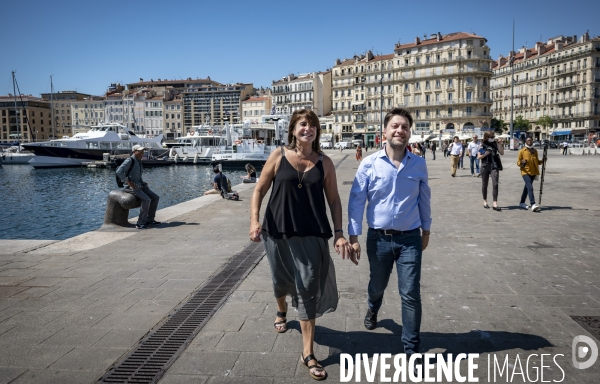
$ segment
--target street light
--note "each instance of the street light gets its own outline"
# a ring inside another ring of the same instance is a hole
[[[383,128],[383,63],[380,63],[380,77],[379,81],[380,85],[380,128],[379,132],[380,142],[381,148],[383,148],[383,138],[382,134]]]

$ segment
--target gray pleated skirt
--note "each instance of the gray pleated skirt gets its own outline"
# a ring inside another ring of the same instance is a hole
[[[276,298],[290,295],[292,299],[292,306],[298,309],[299,320],[310,320],[336,310],[338,302],[338,293],[334,266],[329,251],[327,239],[315,236],[299,237],[293,237],[286,239],[274,239],[263,231],[263,239],[265,243],[265,248],[272,274],[274,294]]]

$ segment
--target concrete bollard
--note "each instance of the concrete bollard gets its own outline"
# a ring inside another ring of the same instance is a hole
[[[133,194],[120,189],[121,190],[114,190],[110,192],[107,201],[104,222],[104,226],[109,225],[116,225],[124,227],[129,226],[128,215],[130,209],[141,207],[141,200]]]

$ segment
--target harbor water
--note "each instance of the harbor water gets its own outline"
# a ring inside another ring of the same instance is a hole
[[[103,222],[107,197],[110,191],[118,188],[115,181],[115,169],[93,168],[77,168],[35,169],[28,165],[0,165],[0,200],[2,204],[2,214],[0,214],[0,239],[28,239],[61,240],[100,228]],[[143,177],[151,189],[160,196],[158,210],[167,207],[202,196],[206,190],[210,189],[214,174],[211,166],[196,165],[145,168]],[[224,170],[224,174],[231,180],[232,185],[238,184],[246,173],[239,170]],[[130,218],[139,216],[139,209],[130,210]]]

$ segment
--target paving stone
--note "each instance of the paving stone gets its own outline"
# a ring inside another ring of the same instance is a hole
[[[54,334],[42,342],[41,345],[61,345],[84,346],[90,346],[94,344],[104,336],[109,333],[109,329],[104,329],[85,327],[87,328],[77,327],[69,327]]]
[[[299,359],[299,353],[286,353],[282,352],[272,353],[246,352],[242,352],[239,356],[238,360],[232,372],[234,374],[238,376],[258,376],[267,378],[284,377],[294,377],[295,372]],[[265,360],[270,363],[265,364]]]
[[[88,370],[105,371],[128,350],[125,348],[112,348],[90,347],[75,347],[67,354],[63,356],[48,368],[60,370],[69,370],[84,371]]]
[[[203,384],[208,381],[209,377],[205,376],[195,375],[171,374],[169,371],[160,381],[161,384]]]
[[[0,366],[5,367],[41,368],[45,368],[49,366],[71,351],[74,347],[70,346],[34,346],[26,344],[5,345],[1,354],[0,352]]]
[[[148,333],[148,329],[135,329],[129,328],[127,329],[98,329],[98,331],[107,331],[102,338],[101,338],[92,345],[95,347],[129,348],[135,345]]]
[[[222,376],[230,374],[237,360],[240,353],[236,352],[208,351],[209,352],[199,351],[190,351],[180,356],[169,370],[169,374],[186,374],[203,375]]]
[[[29,370],[20,376],[14,381],[10,382],[17,384],[69,384],[92,383],[102,376],[103,372],[101,371],[69,371],[49,369],[36,369],[34,370]]]
[[[223,337],[217,345],[215,349],[221,351],[263,352],[268,352],[272,350],[276,337],[276,333],[272,332],[271,333],[241,332],[226,332]]]
[[[23,368],[8,368],[0,367],[0,384],[6,384],[11,382],[18,377],[27,371],[27,369]]]

